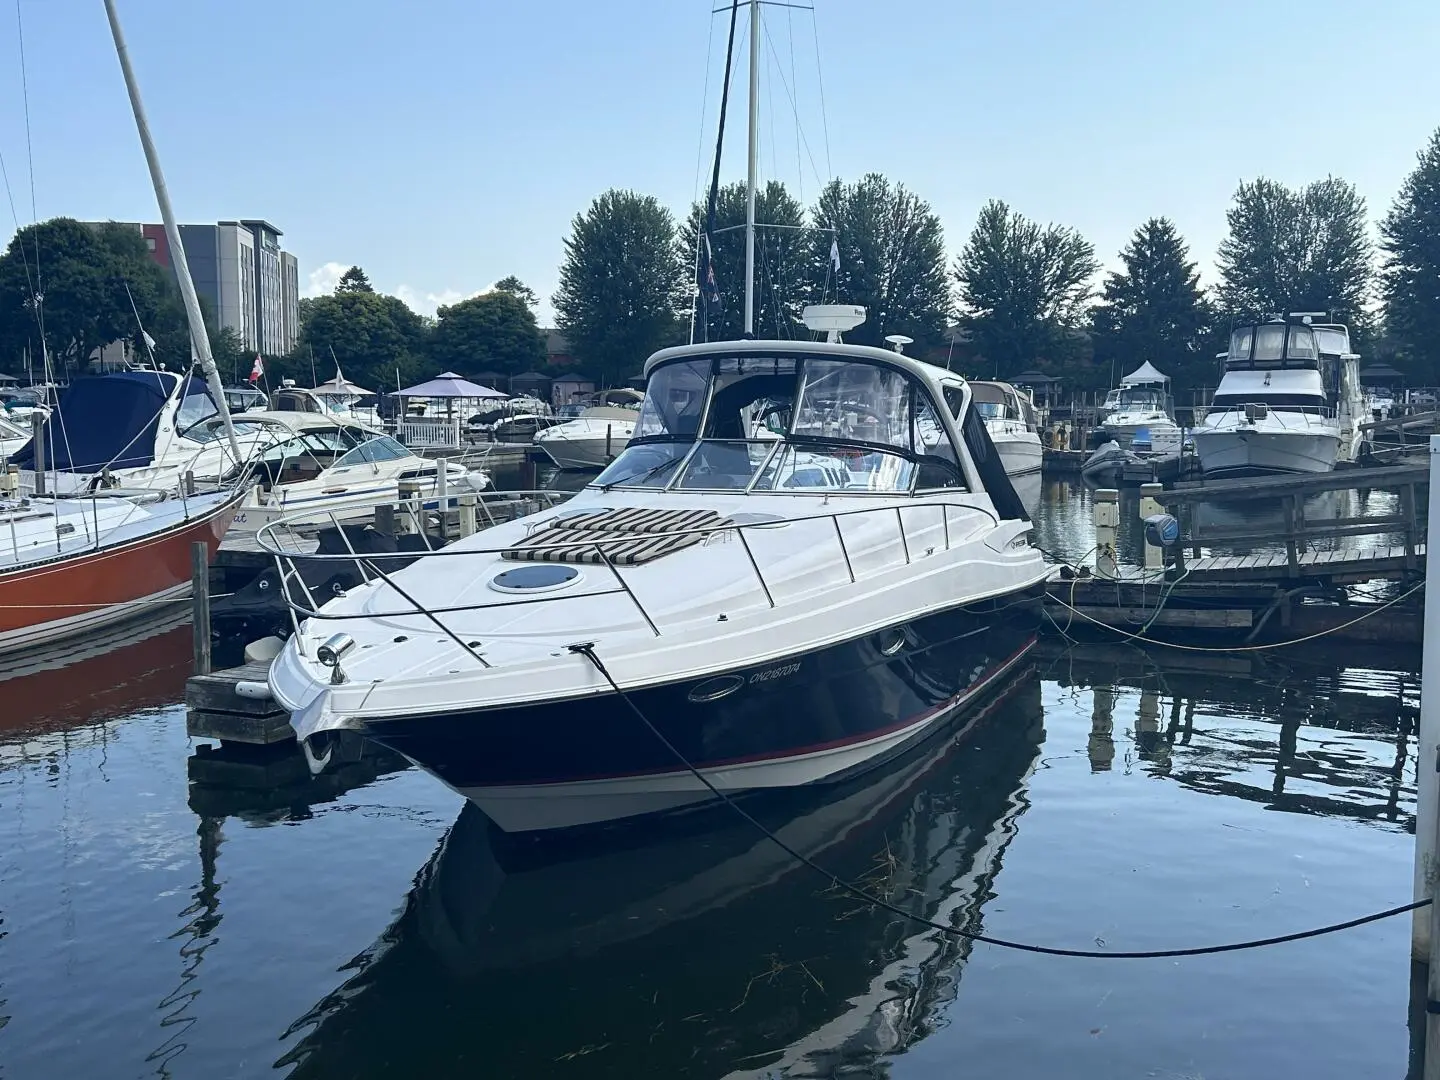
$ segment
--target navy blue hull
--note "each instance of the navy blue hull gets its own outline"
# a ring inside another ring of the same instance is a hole
[[[1029,594],[978,607],[950,610],[812,652],[774,659],[761,666],[628,692],[631,700],[693,765],[703,768],[772,761],[878,740],[954,710],[1010,666],[1034,642],[1039,596]],[[615,693],[605,693],[584,699],[372,722],[364,733],[415,761],[457,789],[534,785],[675,772],[684,767]]]

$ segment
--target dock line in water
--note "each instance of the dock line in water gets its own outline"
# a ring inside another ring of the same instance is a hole
[[[651,721],[614,679],[596,653],[592,642],[569,645],[569,651],[586,657],[620,698],[659,742],[713,795],[788,855],[861,901],[879,907],[916,924],[953,936],[1012,950],[1054,956],[1103,959],[1153,959],[1208,955],[1254,949],[1322,936],[1414,911],[1432,904],[1431,897],[1359,917],[1323,926],[1276,936],[1218,945],[1158,950],[1117,951],[1062,948],[1015,941],[974,932],[941,923],[906,910],[834,874],[788,844],[712,783]]]

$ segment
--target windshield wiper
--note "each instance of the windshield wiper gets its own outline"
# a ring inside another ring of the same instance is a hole
[[[684,460],[683,456],[679,458],[673,458],[659,463],[639,473],[631,474],[601,485],[600,490],[607,492],[617,485],[628,483],[632,481],[641,482],[650,478],[662,470],[676,466]]]

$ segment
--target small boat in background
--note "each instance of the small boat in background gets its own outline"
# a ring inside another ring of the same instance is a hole
[[[1038,471],[1042,468],[1043,452],[1035,409],[1030,397],[1009,383],[994,381],[970,381],[969,385],[974,393],[975,406],[1009,476],[1016,476]]]
[[[602,469],[625,449],[634,433],[643,395],[631,389],[611,389],[596,396],[602,403],[584,409],[578,417],[536,433],[533,441],[562,469]]]
[[[1178,448],[1180,429],[1173,419],[1173,400],[1169,391],[1170,379],[1147,361],[1139,368],[1122,378],[1120,386],[1106,397],[1106,413],[1101,424],[1106,436],[1115,441],[1123,448],[1129,448],[1141,435],[1147,448],[1172,450]]]
[[[18,452],[30,439],[31,433],[10,420],[0,418],[0,465],[8,462],[10,456]]]

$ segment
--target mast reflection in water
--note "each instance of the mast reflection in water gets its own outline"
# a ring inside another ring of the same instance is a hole
[[[607,839],[604,850],[553,839],[537,844],[504,837],[468,804],[420,874],[400,916],[376,944],[350,964],[360,971],[294,1024],[284,1037],[307,1032],[277,1066],[296,1065],[292,1078],[421,1075],[536,1075],[566,1061],[566,1075],[721,1076],[738,1069],[806,1064],[821,1071],[902,1049],[928,1032],[962,974],[969,943],[928,932],[830,887],[722,805],[692,819],[639,826]],[[1024,801],[1021,793],[1043,738],[1039,680],[1030,666],[1011,680],[962,742],[952,729],[853,783],[814,792],[793,791],[747,802],[748,808],[789,843],[835,873],[923,916],[974,930]]]

